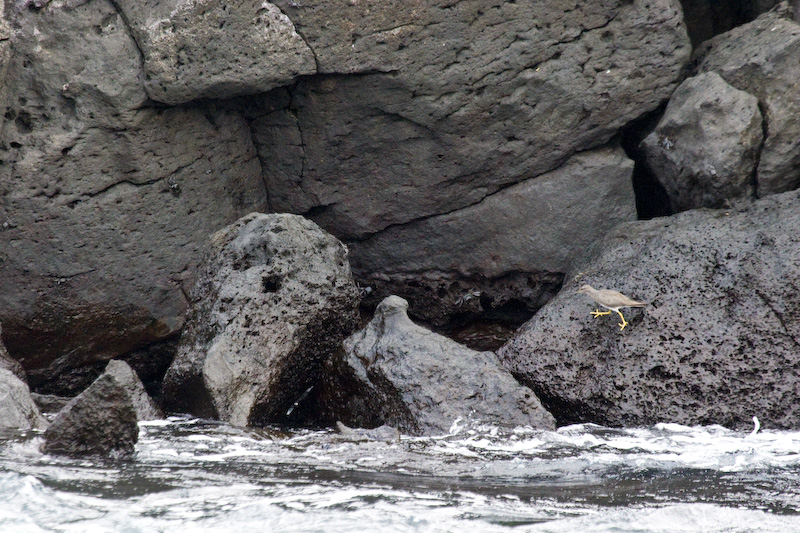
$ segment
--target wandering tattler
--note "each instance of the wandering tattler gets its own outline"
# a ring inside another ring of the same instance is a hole
[[[622,331],[628,323],[620,311],[620,308],[629,307],[645,307],[647,303],[636,301],[616,291],[604,289],[597,290],[585,283],[577,292],[586,294],[601,306],[609,310],[604,312],[597,310],[590,313],[596,318],[599,316],[607,315],[614,311],[621,317],[622,321],[619,325]]]

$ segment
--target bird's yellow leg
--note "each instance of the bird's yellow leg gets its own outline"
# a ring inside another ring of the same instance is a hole
[[[619,314],[622,320],[622,322],[618,324],[620,326],[620,330],[622,331],[628,323],[625,319],[621,312],[617,310],[616,312]]]
[[[600,316],[608,315],[611,314],[611,311],[608,311],[602,312],[598,310],[596,310],[590,313],[596,318]]]

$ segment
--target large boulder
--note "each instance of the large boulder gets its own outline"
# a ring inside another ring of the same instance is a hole
[[[112,360],[107,365],[104,373],[112,376],[128,393],[134,406],[138,421],[154,420],[163,418],[163,414],[160,409],[146,391],[141,381],[135,371],[133,371],[129,365],[123,361],[117,360]]]
[[[757,97],[728,85],[716,72],[707,72],[688,79],[677,88],[655,130],[641,144],[647,166],[668,193],[673,210],[678,211],[702,207],[721,207],[730,199],[751,198],[755,192],[754,173],[763,139],[762,119]]]
[[[237,425],[258,425],[282,421],[295,400],[319,379],[322,365],[357,323],[358,294],[349,267],[346,247],[313,223],[297,215],[252,213],[214,234],[197,284],[192,293],[192,307],[176,358],[165,377],[164,404],[167,409],[218,419]]]
[[[762,196],[794,189],[800,186],[800,123],[795,119],[800,113],[800,94],[797,89],[797,81],[800,77],[800,63],[796,60],[800,55],[800,25],[792,19],[785,1],[772,11],[761,16],[755,20],[716,37],[707,43],[700,53],[698,72],[716,72],[731,85],[758,97],[767,132],[757,169],[757,194]]]
[[[693,210],[664,219],[625,224],[605,238],[554,300],[544,307],[497,353],[509,370],[533,389],[561,423],[594,422],[618,427],[666,422],[689,424],[715,424],[748,429],[755,414],[767,428],[800,428],[800,292],[800,194],[795,191],[765,198],[739,210]],[[622,310],[630,324],[621,332],[613,319],[591,317],[595,304],[576,291],[582,283],[615,290],[651,304],[643,310]]]
[[[429,290],[405,290],[415,315],[435,323],[438,317],[447,313],[443,306],[463,312],[471,310],[484,313],[513,299],[539,303],[542,295],[549,295],[558,281],[550,273],[565,273],[589,245],[618,224],[636,219],[635,199],[632,184],[633,163],[620,148],[607,148],[587,152],[574,156],[558,169],[539,177],[526,180],[489,196],[473,206],[383,231],[370,238],[352,244],[353,269],[362,273],[366,284],[381,294],[398,285],[403,278]],[[480,297],[470,298],[470,287],[479,287]],[[462,280],[472,280],[472,285],[450,279],[454,273]],[[491,284],[482,280],[503,280]]]
[[[29,429],[33,428],[42,429],[47,426],[47,422],[42,416],[32,397],[27,385],[10,371],[0,367],[0,428],[12,428]]]
[[[10,22],[9,40],[0,40],[0,54],[9,41],[14,49],[0,69],[5,75],[0,91],[4,117],[0,134],[0,281],[0,312],[7,349],[26,367],[32,388],[75,395],[97,376],[103,362],[179,334],[187,306],[184,293],[190,289],[205,237],[246,213],[266,207],[266,193],[247,121],[238,114],[206,103],[193,108],[156,108],[148,103],[139,51],[114,3],[104,0],[84,2],[7,2],[4,17]],[[66,387],[57,381],[71,369],[99,363],[100,368]]]
[[[43,453],[73,456],[103,456],[120,457],[132,455],[138,436],[137,416],[132,400],[125,387],[111,374],[103,374],[84,391],[67,404],[59,413],[44,433]]]
[[[283,85],[291,84],[297,76],[314,73],[316,69],[314,54],[295,29],[290,19],[271,3],[260,0],[229,2],[218,0],[187,2],[179,0],[118,0],[117,4],[132,30],[143,56],[145,77],[145,88],[151,99],[169,104],[185,103],[198,98],[228,98],[244,94],[255,94]]]
[[[474,351],[413,323],[407,316],[408,302],[392,295],[381,302],[372,321],[345,341],[345,352],[340,352],[328,363],[321,396],[323,408],[328,415],[351,426],[375,427],[386,424],[410,434],[446,434],[457,419],[470,419],[483,423],[511,426],[529,425],[536,428],[551,429],[555,427],[554,419],[542,406],[533,391],[516,382],[509,372],[502,368],[494,353]]]
[[[486,290],[495,278],[466,279],[460,272],[415,271],[418,262],[439,246],[418,237],[436,221],[442,225],[434,231],[477,249],[486,242],[472,232],[488,219],[468,220],[476,206],[516,184],[531,182],[562,166],[573,154],[606,145],[626,124],[659,106],[673,91],[691,51],[677,0],[603,1],[568,6],[556,0],[518,2],[471,0],[456,3],[436,0],[339,2],[278,0],[278,4],[315,52],[319,75],[301,79],[294,87],[264,96],[253,120],[254,137],[262,160],[273,209],[304,213],[353,247],[354,274],[362,280],[374,275],[390,280],[387,292],[406,283],[409,276],[439,275],[442,287],[464,280]],[[535,230],[528,257],[545,257],[553,249],[548,235],[567,233],[576,220],[565,216]],[[465,269],[480,270],[488,260],[494,260],[493,272],[518,273],[520,254],[492,259],[475,254],[464,264],[442,251],[446,264],[461,263]],[[552,184],[535,200],[538,206],[563,204],[562,189]],[[394,251],[389,257],[355,245],[368,238]],[[534,278],[545,273],[535,262],[522,263],[522,272]],[[444,225],[460,211],[466,223]],[[498,239],[512,240],[514,231],[503,231]],[[581,199],[579,187],[569,190]],[[535,301],[542,292],[525,297]]]

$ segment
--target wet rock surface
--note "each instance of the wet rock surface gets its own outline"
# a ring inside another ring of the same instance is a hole
[[[497,353],[505,365],[521,382],[531,387],[561,423],[588,421],[616,426],[631,426],[665,422],[688,424],[717,424],[744,429],[752,427],[751,417],[757,415],[765,427],[797,429],[800,362],[796,359],[800,342],[800,300],[796,288],[800,283],[800,246],[797,229],[800,225],[800,194],[795,191],[764,198],[741,210],[693,210],[665,219],[627,224],[610,234],[580,268],[572,272],[562,292],[532,319]],[[645,310],[622,310],[630,324],[622,333],[612,318],[590,316],[595,304],[575,291],[586,282],[598,288],[609,288],[651,303]]]
[[[755,192],[755,169],[763,140],[762,118],[756,97],[729,85],[716,72],[707,72],[688,79],[680,85],[672,96],[663,117],[653,133],[646,137],[641,146],[644,150],[646,164],[668,193],[673,211],[679,211],[703,207],[722,207],[729,200],[752,197]]]
[[[42,452],[55,455],[124,457],[132,454],[138,438],[138,427],[135,407],[125,387],[112,374],[103,374],[87,389],[68,403],[59,413],[44,433]]]
[[[168,410],[215,418],[240,426],[281,422],[294,401],[319,379],[322,364],[357,324],[358,295],[349,267],[346,248],[337,240],[301,216],[280,214],[268,215],[253,213],[213,235],[199,281],[192,293],[192,307],[176,358],[165,377],[164,404]]]
[[[410,434],[446,434],[456,421],[470,419],[503,426],[530,426],[542,429],[553,429],[554,421],[530,389],[520,385],[499,363],[494,353],[473,351],[413,323],[406,314],[408,303],[401,298],[392,295],[380,304],[372,321],[345,341],[345,352],[335,355],[327,365],[321,396],[322,404],[328,415],[350,426],[374,427],[386,424]]]
[[[42,416],[32,397],[27,385],[9,370],[0,367],[0,428],[14,428],[29,429],[34,428],[43,429],[48,424]]]

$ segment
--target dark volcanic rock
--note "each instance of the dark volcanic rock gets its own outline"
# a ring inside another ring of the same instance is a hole
[[[47,424],[33,400],[27,385],[10,371],[0,367],[0,428],[19,428],[23,429],[38,428],[44,428]]]
[[[8,2],[2,15],[10,24],[0,29],[0,101],[4,118],[0,124],[0,314],[7,349],[25,366],[31,385],[38,390],[72,369],[100,364],[81,385],[85,386],[98,375],[106,361],[175,335],[182,327],[187,305],[183,292],[191,287],[205,237],[250,211],[266,209],[266,193],[247,121],[208,102],[192,108],[158,108],[151,106],[145,93],[140,52],[112,1],[94,0],[86,2]],[[54,385],[49,392],[70,392]]]
[[[800,428],[800,293],[800,194],[795,191],[764,198],[738,211],[689,210],[674,217],[627,224],[610,234],[561,292],[516,334],[498,353],[508,370],[533,389],[561,422],[589,421],[616,426],[674,422],[686,424],[718,424],[741,428],[751,428],[754,414],[769,428]],[[591,318],[592,302],[575,291],[582,283],[618,290],[634,298],[651,302],[645,310],[623,310],[631,325],[621,332],[612,317]]]
[[[321,398],[328,415],[351,426],[374,427],[386,424],[410,434],[439,434],[447,432],[456,420],[472,418],[481,422],[508,426],[525,425],[547,429],[554,428],[554,419],[541,405],[533,392],[520,384],[501,366],[493,352],[476,352],[414,324],[406,314],[408,303],[401,298],[392,295],[380,304],[372,321],[364,329],[345,340],[345,352],[338,353],[327,365]]]
[[[703,207],[721,207],[730,199],[750,197],[754,194],[754,173],[763,139],[762,120],[757,98],[728,84],[715,72],[707,72],[688,79],[676,89],[658,126],[642,143],[646,164],[668,193],[672,208],[677,211]]]
[[[731,85],[756,96],[759,100],[767,132],[757,169],[757,192],[759,196],[791,190],[800,186],[800,123],[796,118],[800,113],[800,93],[797,88],[797,81],[800,77],[800,26],[791,19],[788,7],[785,2],[774,10],[745,25],[736,28],[709,41],[702,52],[698,70],[702,72],[715,71]]]
[[[164,404],[167,409],[218,419],[237,425],[257,425],[281,421],[295,400],[317,381],[323,363],[357,324],[358,295],[350,271],[345,247],[315,224],[299,216],[282,214],[267,215],[252,213],[213,235],[202,273],[192,295],[192,309],[179,346],[179,353],[165,377]]]
[[[67,404],[44,433],[43,453],[77,456],[95,455],[118,457],[132,454],[138,438],[138,430],[136,412],[132,401],[124,386],[109,374],[103,374],[87,389]]]
[[[291,21],[273,4],[262,0],[185,2],[178,0],[116,0],[144,55],[145,87],[151,99],[170,104],[184,103],[199,98],[228,98],[242,94],[254,94],[293,82],[295,77],[316,72],[314,54],[296,31]]]
[[[105,370],[105,374],[109,374],[114,377],[121,386],[125,388],[132,400],[138,421],[159,419],[163,418],[163,414],[156,404],[147,393],[141,381],[138,376],[127,363],[117,360],[112,360],[108,364]]]

